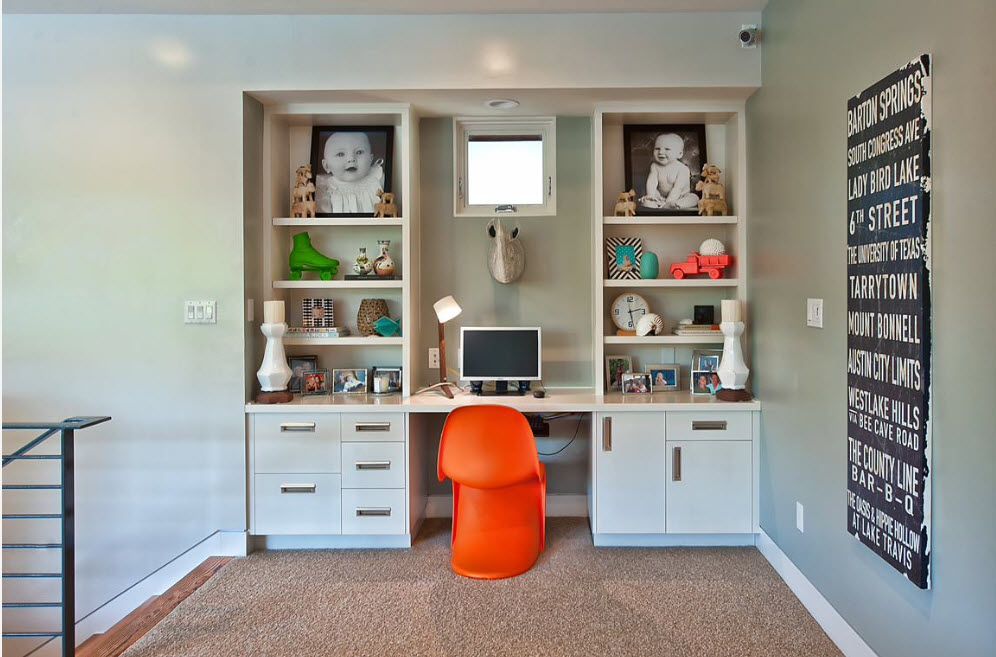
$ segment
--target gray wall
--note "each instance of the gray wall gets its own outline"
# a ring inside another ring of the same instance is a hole
[[[996,238],[993,173],[996,39],[996,3],[977,1],[938,3],[926,0],[804,2],[771,0],[764,14],[763,87],[748,103],[751,281],[755,390],[762,401],[761,526],[881,657],[991,656],[996,645],[996,592],[994,492],[996,405],[992,401],[996,304],[992,304],[991,260]],[[922,52],[933,53],[933,311],[934,315],[933,444],[933,591],[919,590],[846,532],[845,244],[846,240],[846,99]],[[805,329],[805,298],[825,298],[825,329]],[[805,534],[794,529],[795,501],[806,505]]]

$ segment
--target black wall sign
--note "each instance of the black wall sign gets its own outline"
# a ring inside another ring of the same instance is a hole
[[[931,421],[930,142],[930,55],[923,55],[847,101],[847,190],[848,206],[847,286],[848,476],[847,509],[848,531],[919,587],[930,587],[930,425]]]

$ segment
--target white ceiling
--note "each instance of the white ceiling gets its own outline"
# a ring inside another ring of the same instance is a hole
[[[3,13],[65,13],[70,14],[93,13],[163,14],[437,14],[460,13],[593,13],[762,11],[769,0],[4,0]]]

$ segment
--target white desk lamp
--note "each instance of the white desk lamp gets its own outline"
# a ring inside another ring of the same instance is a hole
[[[436,314],[438,321],[439,359],[439,382],[420,390],[415,394],[438,388],[446,397],[453,399],[453,392],[449,389],[457,387],[447,380],[445,340],[445,323],[461,314],[462,309],[452,296],[446,296],[433,304],[433,308]]]

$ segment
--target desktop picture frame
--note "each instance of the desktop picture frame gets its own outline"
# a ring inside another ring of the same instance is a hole
[[[630,372],[622,374],[621,381],[622,395],[632,395],[651,394],[652,390],[651,381],[649,373],[643,372]]]
[[[609,279],[622,280],[636,280],[641,278],[640,270],[642,257],[643,243],[642,238],[618,238],[610,237],[605,239],[607,274]]]
[[[298,356],[288,356],[288,364],[292,373],[291,378],[288,383],[288,391],[292,393],[302,393],[302,374],[318,370],[318,357],[315,355],[300,355]]]
[[[667,391],[676,391],[680,389],[680,366],[676,364],[654,364],[645,366],[651,380],[651,390],[653,393]]]
[[[373,394],[383,395],[400,393],[402,388],[402,367],[393,367],[375,366],[371,368],[370,378],[371,390]]]
[[[710,372],[718,370],[721,360],[723,354],[722,350],[710,349],[695,349],[693,353],[690,369],[694,371],[703,371]]]
[[[301,374],[301,394],[305,396],[326,395],[329,393],[329,373],[327,369],[318,369]]]
[[[394,126],[383,125],[379,126],[313,126],[311,141],[311,164],[314,175],[316,210],[316,217],[374,217],[374,204],[379,201],[374,195],[379,187],[384,192],[392,192],[392,167],[394,152]],[[336,133],[353,137],[361,132],[370,144],[369,171],[360,181],[347,180],[351,187],[364,189],[366,193],[361,196],[351,193],[336,192],[335,177],[323,164],[326,143]]]
[[[365,394],[368,389],[368,370],[360,368],[345,368],[341,369],[333,369],[332,374],[332,394]]]
[[[608,391],[620,391],[622,382],[622,374],[632,372],[633,368],[632,359],[630,356],[618,355],[609,355],[605,357],[605,371],[606,387]]]
[[[693,370],[691,373],[690,386],[691,394],[704,396],[709,395],[715,395],[722,387],[718,372],[714,371],[699,370],[697,371]]]
[[[698,200],[702,197],[695,190],[696,184],[702,180],[702,168],[707,162],[705,124],[659,124],[655,125],[625,124],[623,128],[625,189],[636,190],[637,215],[660,216],[675,216],[698,215]],[[688,170],[688,191],[683,202],[677,207],[666,207],[648,195],[647,183],[653,166],[660,167],[654,162],[655,144],[658,138],[672,133],[681,138],[683,149],[678,161]]]

